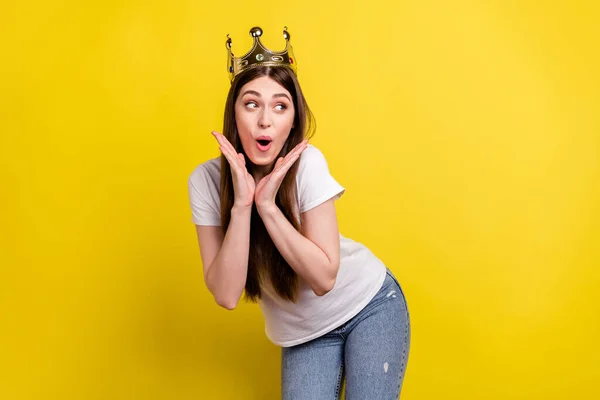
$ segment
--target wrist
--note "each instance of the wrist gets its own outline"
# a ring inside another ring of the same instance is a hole
[[[257,204],[257,208],[259,215],[263,216],[266,215],[272,214],[278,211],[278,206],[273,202],[264,202],[266,203]]]
[[[252,211],[252,204],[248,205],[240,205],[234,204],[231,209],[231,214],[233,218],[234,215],[247,216],[245,215],[250,215]]]

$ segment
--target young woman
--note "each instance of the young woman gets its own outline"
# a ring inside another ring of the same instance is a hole
[[[231,39],[227,41],[231,85],[225,106],[223,133],[212,132],[223,155],[199,164],[190,175],[188,185],[193,222],[196,226],[206,285],[220,306],[233,310],[244,292],[247,299],[258,302],[265,319],[265,333],[273,343],[282,347],[282,399],[313,400],[338,398],[344,377],[346,381],[346,399],[398,399],[407,365],[410,341],[410,322],[405,296],[395,276],[367,247],[339,234],[335,203],[346,190],[331,176],[324,154],[316,147],[306,142],[313,132],[314,121],[297,79],[295,62],[286,29],[284,34],[287,44],[283,52],[272,52],[261,44],[261,28],[253,28],[254,46],[244,57],[235,58],[231,50]]]

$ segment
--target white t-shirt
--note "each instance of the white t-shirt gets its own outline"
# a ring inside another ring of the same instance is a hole
[[[284,347],[297,345],[318,337],[336,328],[353,317],[371,300],[381,287],[386,274],[386,266],[367,247],[340,234],[340,264],[336,282],[332,290],[322,296],[316,296],[306,281],[299,277],[298,297],[295,303],[280,298],[269,284],[261,286],[262,295],[259,304],[265,320],[265,333],[274,344]],[[303,213],[332,198],[339,199],[346,190],[331,175],[324,154],[310,143],[301,155],[296,181],[298,191],[299,211]],[[220,226],[220,158],[214,158],[197,166],[189,176],[188,187],[193,223],[199,225]]]

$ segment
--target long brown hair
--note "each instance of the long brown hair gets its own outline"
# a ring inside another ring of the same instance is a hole
[[[249,70],[237,76],[231,85],[225,105],[223,134],[230,142],[238,153],[243,153],[246,159],[246,164],[250,174],[252,174],[252,163],[245,153],[240,140],[235,119],[235,103],[242,87],[247,83],[259,77],[268,76],[287,90],[292,96],[295,111],[294,122],[288,138],[277,157],[283,157],[304,139],[313,136],[315,124],[314,118],[307,104],[295,74],[287,67],[271,67],[261,66]],[[253,203],[251,219],[249,258],[245,292],[246,298],[251,301],[255,301],[261,297],[261,283],[263,279],[269,279],[276,293],[284,299],[295,301],[297,289],[297,276],[275,246],[254,204]],[[296,176],[299,163],[299,159],[288,171],[276,195],[276,204],[297,231],[301,231],[299,217],[296,187]],[[221,196],[221,225],[225,233],[229,225],[234,198],[234,192],[230,166],[226,158],[221,155],[221,178],[220,182]]]

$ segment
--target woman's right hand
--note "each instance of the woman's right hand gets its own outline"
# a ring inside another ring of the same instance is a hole
[[[242,153],[238,153],[230,142],[223,135],[213,130],[212,133],[220,145],[219,149],[229,162],[231,171],[234,190],[234,206],[247,207],[251,207],[254,201],[255,183],[254,179],[249,173],[246,167],[245,158]]]

